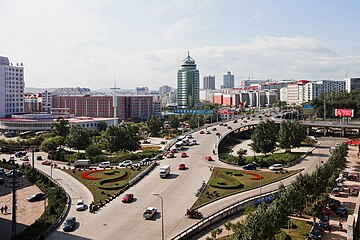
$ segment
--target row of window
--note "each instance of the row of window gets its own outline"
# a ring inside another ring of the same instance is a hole
[[[11,92],[16,93],[23,93],[23,92],[22,88],[21,90],[5,90],[6,93],[10,92],[11,94]]]
[[[23,72],[23,69],[19,68],[21,69],[17,68],[13,68],[5,67],[6,72],[7,71],[10,71]]]
[[[18,102],[22,103],[22,99],[5,99],[5,102]]]
[[[5,112],[8,113],[22,113],[23,111],[23,109],[21,108],[15,108],[11,109],[6,109]]]
[[[5,80],[15,80],[20,81],[18,80],[22,81],[23,79],[23,77],[5,77]]]

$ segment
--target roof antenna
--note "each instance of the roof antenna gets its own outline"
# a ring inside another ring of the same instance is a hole
[[[188,52],[188,57],[190,57],[189,53],[189,49]]]

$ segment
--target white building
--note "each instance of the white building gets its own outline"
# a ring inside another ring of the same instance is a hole
[[[162,85],[164,86],[159,87],[159,94],[160,96],[166,94],[170,92],[172,92],[172,87],[166,85]]]
[[[207,75],[209,76],[204,76],[203,81],[203,89],[210,89],[214,90],[215,88],[215,76]]]
[[[212,102],[210,103],[214,102],[214,94],[217,93],[221,93],[221,90],[213,90],[209,89],[199,90],[199,94],[200,98],[199,96],[201,102]]]
[[[135,95],[147,95],[149,93],[149,89],[146,87],[136,87],[135,91]]]
[[[332,92],[341,92],[345,91],[345,81],[339,80],[341,81],[329,80],[320,80],[313,82],[309,82],[304,85],[304,101],[306,102],[311,101],[318,97],[322,94]]]
[[[24,112],[24,89],[25,85],[24,80],[24,69],[22,63],[15,66],[11,63],[11,65],[7,57],[0,57],[0,117],[9,117],[13,114],[18,114]]]
[[[343,79],[345,80],[345,88],[348,93],[352,91],[359,90],[360,90],[360,78],[347,78]]]
[[[42,92],[42,111],[50,113],[48,112],[50,112],[51,104],[51,98],[52,100],[51,96],[52,96],[51,92],[50,92],[46,90]]]

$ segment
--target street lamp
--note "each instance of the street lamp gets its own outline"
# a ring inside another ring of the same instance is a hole
[[[164,240],[165,239],[164,236],[164,214],[163,203],[163,199],[161,195],[157,193],[152,193],[152,195],[153,195],[160,198],[161,200],[161,220],[162,220],[161,224],[161,228],[162,234],[161,233],[162,238],[160,239]]]

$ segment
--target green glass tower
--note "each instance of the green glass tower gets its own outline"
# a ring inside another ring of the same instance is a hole
[[[195,60],[191,58],[188,51],[187,57],[182,61],[181,67],[178,71],[177,78],[177,101],[179,109],[190,109],[195,107],[199,105],[199,72],[196,68]]]

